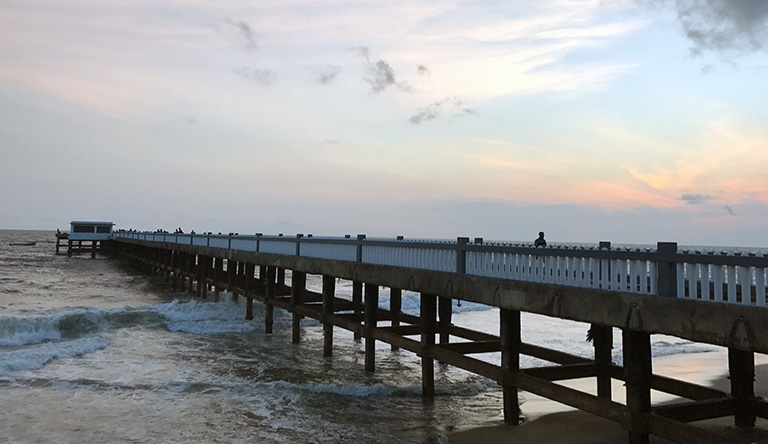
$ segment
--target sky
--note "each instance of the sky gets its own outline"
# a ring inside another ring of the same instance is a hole
[[[276,1],[147,0],[0,0],[0,229],[67,229],[70,220],[107,220],[121,228],[278,234],[356,235],[451,239],[460,236],[531,242],[544,230],[550,243],[613,241],[616,245],[674,241],[684,245],[768,247],[768,2],[757,0],[423,0],[286,0]]]

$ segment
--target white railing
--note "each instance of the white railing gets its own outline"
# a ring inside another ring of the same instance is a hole
[[[559,246],[541,249],[522,244],[475,244],[469,243],[470,247],[487,245],[496,248],[492,251],[467,251],[466,273],[481,276],[579,287],[645,294],[656,294],[656,273],[655,262],[648,258],[601,258],[600,255],[619,254],[623,251],[630,254],[629,250],[576,246]],[[643,253],[651,253],[654,251],[649,249]]]
[[[316,237],[308,239],[302,239],[300,246],[300,255],[306,257],[320,258],[333,260],[352,261],[356,261],[357,249],[356,245],[348,242],[348,238],[338,237],[325,237],[319,238]]]
[[[113,237],[282,255],[306,257],[410,268],[610,291],[664,296],[765,307],[768,260],[762,253],[752,254],[741,252],[714,253],[703,251],[678,250],[675,243],[659,243],[659,248],[616,248],[607,243],[596,246],[553,246],[536,248],[529,244],[490,243],[477,239],[473,243],[466,238],[459,238],[455,241],[384,239],[341,237],[238,235],[144,233],[117,231]]]
[[[766,307],[766,273],[767,269],[762,252],[753,256],[748,254],[731,252],[685,251],[679,251],[680,260],[676,264],[676,293],[678,298],[715,301]]]
[[[384,265],[449,272],[456,272],[457,268],[456,242],[414,242],[404,242],[396,240],[383,240],[381,244],[362,245],[362,262],[379,265]]]

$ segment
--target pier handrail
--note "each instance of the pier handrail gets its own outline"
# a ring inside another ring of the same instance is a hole
[[[563,245],[536,247],[527,243],[485,242],[479,238],[471,240],[465,237],[449,240],[405,239],[401,236],[394,238],[368,238],[364,235],[335,237],[298,234],[294,236],[228,233],[181,234],[157,232],[115,231],[114,238],[120,238],[275,254],[307,257],[429,270],[594,289],[766,307],[766,274],[768,258],[760,253],[679,249],[676,243],[659,242],[657,248],[613,247],[606,241],[597,246]]]

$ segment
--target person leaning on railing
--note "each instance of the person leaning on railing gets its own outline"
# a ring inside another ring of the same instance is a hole
[[[534,242],[534,246],[537,247],[543,247],[547,245],[546,241],[544,237],[545,233],[543,232],[539,232],[539,236]]]

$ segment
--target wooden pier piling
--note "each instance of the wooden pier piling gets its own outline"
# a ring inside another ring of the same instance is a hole
[[[378,285],[366,283],[365,286],[365,308],[364,313],[365,335],[365,370],[371,372],[375,372],[375,341],[374,330],[377,326],[378,318],[378,309],[379,289]]]
[[[322,312],[321,321],[323,325],[324,344],[323,355],[325,357],[331,357],[333,350],[333,325],[330,321],[330,318],[334,313],[335,283],[335,277],[328,275],[323,275],[322,288]]]
[[[420,311],[421,333],[421,341],[420,354],[422,362],[422,398],[434,398],[435,394],[434,361],[432,355],[432,350],[435,345],[435,338],[437,326],[436,314],[437,310],[437,297],[432,294],[422,293],[420,297],[421,298]]]

